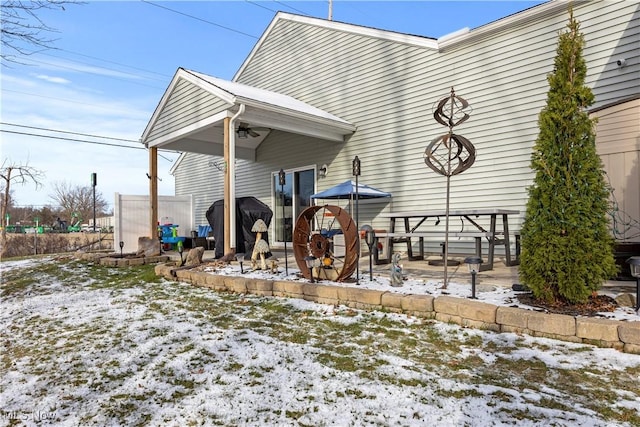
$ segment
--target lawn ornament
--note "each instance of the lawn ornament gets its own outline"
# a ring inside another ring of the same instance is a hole
[[[401,254],[395,252],[392,257],[392,262],[390,276],[390,282],[391,286],[397,287],[401,287],[403,284],[403,267],[400,263]]]
[[[266,241],[262,240],[262,234],[268,231],[267,225],[262,219],[258,219],[253,225],[251,231],[256,233],[256,239],[252,253],[251,259],[252,263],[252,268],[257,270],[257,260],[259,253],[262,261],[262,268],[266,270],[266,264],[264,256],[264,252],[265,253],[269,252],[269,247]]]
[[[434,108],[433,117],[440,124],[449,128],[447,133],[432,140],[425,150],[424,155],[425,164],[435,172],[446,177],[446,209],[445,232],[445,251],[443,263],[444,270],[443,289],[448,287],[447,267],[449,263],[448,256],[449,211],[450,193],[450,182],[451,176],[459,174],[471,167],[475,161],[476,151],[472,143],[462,136],[453,133],[453,128],[463,123],[470,117],[471,107],[465,99],[455,94],[453,86],[449,95],[441,99]]]
[[[272,256],[266,260],[270,262],[270,267],[272,275],[273,274],[278,274],[279,260],[277,257]]]
[[[310,279],[312,273],[304,258],[312,256],[322,261],[317,269],[317,277],[341,282],[349,278],[356,269],[358,258],[358,246],[357,225],[347,211],[338,206],[330,205],[312,206],[304,210],[296,220],[293,237],[294,256],[301,273],[305,278]]]

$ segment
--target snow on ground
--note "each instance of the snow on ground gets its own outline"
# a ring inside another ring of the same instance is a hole
[[[508,426],[633,426],[604,416],[593,404],[603,405],[610,413],[626,413],[631,420],[640,420],[640,357],[613,350],[512,334],[499,334],[387,313],[372,313],[296,300],[222,294],[181,283],[122,281],[113,269],[104,277],[91,276],[91,268],[80,263],[59,265],[56,275],[37,270],[39,264],[58,262],[50,259],[1,263],[3,278],[0,311],[0,337],[4,348],[0,370],[0,425],[93,425],[364,426]],[[11,290],[3,277],[27,268],[23,276],[37,272],[38,282]],[[415,293],[426,288],[437,295],[436,285],[408,282],[400,290]],[[388,286],[378,280],[371,284],[362,279],[360,287]],[[457,293],[457,285],[451,284],[447,292]]]
[[[470,274],[467,274],[468,283],[460,283],[452,280],[444,290],[442,280],[426,280],[410,274],[405,274],[406,279],[400,287],[391,286],[389,278],[378,273],[371,275],[366,271],[361,271],[358,285],[352,280],[342,283],[336,283],[321,279],[320,283],[344,286],[351,286],[366,289],[380,290],[398,293],[419,295],[428,294],[436,297],[444,295],[466,298],[471,297],[472,293],[470,281]],[[506,306],[517,307],[535,310],[535,308],[521,303],[517,298],[518,292],[513,291],[510,287],[481,282],[481,278],[477,278],[476,298],[480,301],[500,306]],[[301,278],[299,269],[289,267],[289,275],[285,274],[284,267],[280,264],[279,273],[273,274],[266,270],[251,270],[244,267],[244,276],[249,278],[275,280],[308,281],[307,279]],[[599,317],[616,320],[633,321],[640,321],[640,315],[631,307],[619,307],[613,312],[606,312],[598,313]],[[219,275],[240,275],[240,267],[232,264],[222,268],[203,269]]]

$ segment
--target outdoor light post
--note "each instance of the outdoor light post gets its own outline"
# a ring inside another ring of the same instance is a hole
[[[465,262],[468,266],[470,272],[472,276],[472,293],[471,298],[476,300],[476,275],[480,269],[480,265],[484,261],[479,257],[472,256],[465,258]]]
[[[34,220],[35,224],[34,235],[34,254],[37,255],[37,238],[39,222],[39,218],[35,216]]]
[[[310,282],[313,283],[314,283],[313,273],[313,269],[316,258],[316,257],[310,255],[304,258],[306,265],[309,268],[310,272]]]
[[[640,256],[634,256],[627,259],[626,262],[629,264],[631,275],[636,278],[636,305],[635,309],[638,314],[640,314]]]
[[[122,259],[123,253],[124,241],[120,241],[119,244],[121,257]]]
[[[243,265],[245,254],[243,253],[237,253],[235,256],[235,257],[241,268],[241,274],[244,274]]]
[[[288,271],[287,248],[286,224],[285,217],[285,203],[284,186],[286,182],[286,174],[283,169],[280,169],[278,176],[279,176],[279,183],[281,187],[282,201],[282,230],[284,246],[285,268],[285,273],[288,277]]]
[[[355,205],[356,227],[358,226],[359,220],[359,206],[358,208],[359,201],[358,178],[361,174],[361,163],[359,157],[355,156],[352,163],[352,172],[355,177],[356,196]],[[360,248],[360,237],[358,234],[357,239],[358,244],[356,249],[357,253],[356,274],[356,285],[359,285],[359,270]]]
[[[372,268],[372,254],[375,242],[375,233],[373,229],[370,225],[366,224],[362,226],[361,231],[364,231],[365,235],[365,241],[369,249],[369,263],[370,281],[373,281]]]
[[[93,189],[93,232],[97,231],[96,230],[96,193],[97,177],[97,173],[92,173],[91,176],[91,181]]]

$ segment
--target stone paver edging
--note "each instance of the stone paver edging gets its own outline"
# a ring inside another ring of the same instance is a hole
[[[78,252],[75,255],[76,258],[81,260],[88,261],[111,267],[118,267],[133,266],[149,264],[165,263],[169,261],[170,257],[166,255],[151,256],[147,257],[143,256],[124,256],[122,257],[116,256],[112,253],[79,252]]]
[[[336,284],[309,283],[245,278],[237,276],[226,276],[188,269],[178,270],[173,263],[157,264],[155,268],[156,275],[172,280],[177,280],[219,291],[267,296],[273,296],[302,299],[323,304],[343,305],[354,308],[368,310],[381,310],[454,323],[464,326],[502,332],[513,332],[579,343],[593,344],[602,347],[611,347],[627,353],[640,354],[640,322],[573,316],[539,312],[518,308],[498,306],[480,301],[448,296],[412,295],[392,292],[341,286]]]

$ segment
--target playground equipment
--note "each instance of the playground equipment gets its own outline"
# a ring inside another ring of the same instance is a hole
[[[162,225],[158,225],[158,232],[161,237],[160,238],[163,245],[163,250],[169,250],[171,249],[180,242],[180,243],[184,244],[186,237],[178,237],[178,224],[164,224]]]
[[[68,226],[67,231],[70,232],[80,232],[81,230],[81,223],[82,223],[81,219],[78,214],[78,213],[74,212],[72,215],[72,221],[70,225]]]

